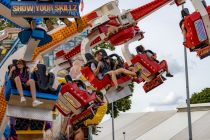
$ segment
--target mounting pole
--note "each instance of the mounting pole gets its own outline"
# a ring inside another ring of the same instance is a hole
[[[190,104],[190,100],[189,95],[190,97],[189,93],[190,95],[189,86],[189,82],[188,67],[187,52],[185,45],[184,47],[184,52],[185,66],[185,70],[186,84],[186,94],[187,100],[186,98],[187,107],[188,121],[188,126],[189,136],[189,140],[192,140],[192,131],[191,116],[191,111]],[[182,9],[184,9],[184,5],[182,5]],[[185,41],[185,36],[184,39]]]
[[[111,103],[112,113],[112,140],[115,140],[115,136],[114,127],[114,102]]]

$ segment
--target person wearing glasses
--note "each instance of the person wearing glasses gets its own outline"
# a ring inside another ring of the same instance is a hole
[[[117,75],[123,74],[128,75],[133,77],[137,77],[138,76],[136,72],[131,71],[124,68],[120,68],[113,70],[109,70],[103,71],[105,70],[104,67],[104,63],[102,62],[103,56],[102,52],[100,51],[96,51],[95,54],[95,59],[97,63],[91,63],[91,69],[96,77],[100,80],[104,79],[103,78],[106,74],[110,75],[111,79],[113,82],[115,86],[117,91],[120,91],[124,88],[120,86],[119,87],[117,80]]]
[[[32,97],[33,103],[32,101],[32,106],[35,107],[41,104],[43,104],[44,103],[36,99],[36,92],[35,81],[32,79],[30,79],[30,74],[29,69],[26,65],[25,61],[21,59],[17,61],[16,66],[12,66],[9,73],[9,79],[11,79],[13,84],[15,85],[21,97],[20,102],[21,103],[25,102],[26,100],[23,93],[23,88],[28,87],[30,87],[30,89]]]
[[[169,71],[168,66],[166,61],[164,60],[160,62],[157,60],[157,56],[156,53],[152,52],[154,51],[148,50],[144,50],[146,49],[142,46],[144,45],[140,45],[136,47],[136,50],[138,54],[145,54],[152,60],[160,64],[161,63],[165,63],[166,69],[166,77],[173,77],[173,76]]]

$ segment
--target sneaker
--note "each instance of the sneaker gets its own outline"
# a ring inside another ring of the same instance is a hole
[[[116,92],[119,92],[125,88],[121,86],[117,86],[116,90],[118,91]]]
[[[163,76],[161,76],[161,77],[163,81],[168,80]]]
[[[80,18],[75,18],[76,23],[78,32],[82,32],[83,30],[83,26],[82,19]]]
[[[25,97],[21,97],[20,102],[20,103],[25,102],[26,102],[26,98]]]
[[[72,25],[72,22],[70,21],[66,18],[62,20],[66,25],[67,27],[68,25],[68,27]]]
[[[36,23],[33,19],[31,22],[31,26],[30,24],[32,30],[34,30],[36,27]]]
[[[34,102],[33,100],[32,106],[35,107],[42,104],[44,103],[39,101],[40,100],[35,100]]]
[[[45,23],[48,29],[48,31],[50,31],[54,29],[54,26],[53,26],[51,21],[50,20],[46,20]]]
[[[173,75],[169,73],[168,74],[167,72],[166,77],[173,77]]]

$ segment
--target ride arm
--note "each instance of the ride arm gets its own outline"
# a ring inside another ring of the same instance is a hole
[[[130,13],[132,16],[134,21],[138,22],[139,21],[145,17],[159,9],[165,5],[173,1],[173,0],[153,0],[153,1],[147,4],[137,8],[130,11]],[[174,0],[176,4],[178,5],[183,4],[183,1],[178,0]]]

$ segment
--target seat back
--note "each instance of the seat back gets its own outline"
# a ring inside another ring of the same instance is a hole
[[[57,89],[54,89],[53,86],[55,80],[55,76],[54,74],[50,72],[50,74],[49,72],[47,76],[46,71],[46,66],[43,64],[38,64],[37,66],[38,70],[34,72],[34,79],[35,79],[38,90],[40,90],[42,92],[46,92],[52,94],[57,94],[59,89],[60,89],[61,86],[59,85]]]
[[[42,91],[46,92],[48,88],[48,76],[46,76],[46,66],[42,64],[38,64],[37,66],[38,70],[36,71],[35,72],[35,77],[37,78],[34,78],[38,81],[36,81],[38,88]]]
[[[152,74],[154,74],[158,72],[161,68],[159,64],[153,60],[149,59],[147,55],[148,54],[139,54],[137,55],[131,60],[133,64],[135,64],[139,62],[144,67]]]
[[[199,12],[195,12],[191,14],[190,15],[185,17],[184,21],[184,25],[186,29],[186,42],[185,46],[189,48],[194,49],[195,47],[199,47],[199,46],[202,42],[206,42],[208,39],[207,32],[206,34],[206,29],[205,29],[203,21]],[[209,11],[210,7],[208,7],[207,10]],[[210,12],[209,13],[210,15]]]
[[[44,129],[45,121],[32,120],[26,119],[16,118],[16,121],[15,128],[17,131],[20,130],[42,130]]]
[[[65,78],[66,82],[72,82],[73,81],[71,76],[70,75],[66,75]]]
[[[104,57],[108,56],[107,52],[103,49],[98,50],[102,53],[103,57]]]
[[[89,61],[94,60],[94,58],[92,54],[90,53],[86,53],[85,56],[86,60]]]

